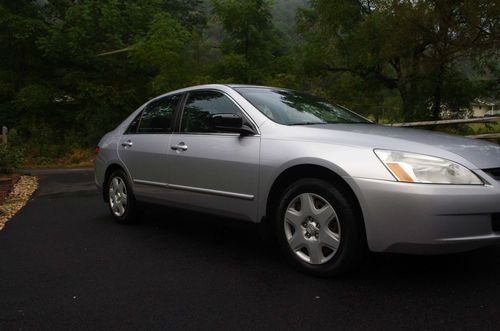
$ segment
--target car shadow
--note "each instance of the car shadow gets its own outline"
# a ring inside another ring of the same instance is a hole
[[[139,222],[132,227],[148,231],[154,230],[160,240],[166,237],[183,241],[185,245],[195,244],[208,250],[213,249],[228,252],[233,258],[242,257],[258,260],[262,268],[271,268],[277,272],[280,267],[285,274],[303,275],[287,266],[272,235],[270,235],[262,225],[216,216],[195,212],[163,207],[148,204],[146,211],[139,216]],[[416,282],[430,279],[447,282],[451,279],[472,281],[477,280],[496,279],[500,278],[500,259],[500,246],[492,246],[467,252],[442,255],[415,255],[384,253],[368,253],[362,266],[358,269],[343,276],[334,278],[335,281],[358,282],[375,282],[386,283],[390,280],[399,279]]]

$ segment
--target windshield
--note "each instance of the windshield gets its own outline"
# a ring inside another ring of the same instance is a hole
[[[270,88],[248,87],[239,87],[234,89],[236,90],[261,112],[269,118],[278,123],[286,125],[303,125],[316,124],[339,123],[371,123],[366,119],[355,113],[337,105],[333,105],[323,99],[313,96],[289,90],[279,90]]]

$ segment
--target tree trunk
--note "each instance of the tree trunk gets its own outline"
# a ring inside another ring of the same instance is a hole
[[[411,83],[407,84],[401,82],[398,87],[402,101],[402,105],[403,117],[404,121],[413,121],[419,119],[417,115],[417,103],[414,97],[415,92],[413,90],[415,85]]]
[[[436,85],[434,90],[433,99],[434,99],[432,113],[432,119],[435,120],[439,120],[441,116],[441,109],[442,93],[442,89],[444,72],[444,68],[441,64],[440,66],[437,73],[436,81]]]

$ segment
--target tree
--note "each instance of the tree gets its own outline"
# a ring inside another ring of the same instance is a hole
[[[137,35],[144,34],[150,21],[159,8],[159,3],[155,0],[112,0],[106,1],[91,0],[83,2],[61,2],[55,11],[51,1],[41,7],[41,11],[51,14],[46,17],[47,33],[38,39],[37,44],[42,53],[45,66],[52,70],[43,80],[57,92],[51,102],[52,117],[46,117],[48,127],[55,131],[48,140],[59,140],[70,144],[77,140],[86,145],[94,145],[103,132],[109,131],[127,114],[140,105],[149,93],[147,89],[147,80],[141,72],[130,66],[126,53],[111,57],[101,57],[95,56],[102,52],[126,47],[133,43]]]
[[[40,53],[36,46],[36,40],[46,32],[46,25],[35,4],[27,1],[0,1],[0,24],[2,28],[0,32],[0,51],[2,55],[0,59],[0,122],[4,125],[12,126],[16,123],[16,119],[23,115],[23,110],[16,108],[16,99],[18,104],[30,96],[27,89],[21,96],[20,92],[28,86],[32,86],[31,91],[37,90],[35,99],[41,100],[40,95],[43,85],[43,73],[39,69],[43,63],[40,59]]]
[[[174,17],[179,20],[184,27],[189,30],[200,30],[204,28],[206,23],[206,11],[205,4],[200,0],[161,0],[161,8],[163,12],[167,12]]]
[[[28,142],[28,153],[42,157],[59,155],[72,147],[93,146],[102,134],[112,129],[126,116],[146,100],[163,92],[189,85],[212,82],[240,82],[297,88],[327,97],[377,119],[384,117],[396,120],[438,117],[442,110],[457,112],[478,96],[498,97],[500,93],[498,44],[500,8],[494,1],[410,0],[277,0],[274,8],[271,0],[28,0],[22,1],[0,0],[0,124],[16,128],[22,141]],[[290,31],[290,23],[297,7],[302,7],[296,20],[297,34]]]
[[[305,29],[304,35],[308,40],[308,48],[314,52],[311,58],[315,67],[331,73],[350,73],[366,80],[375,80],[385,88],[398,90],[401,99],[404,119],[438,118],[444,106],[456,111],[461,107],[466,106],[477,94],[478,89],[475,83],[462,73],[461,62],[475,57],[475,53],[483,54],[496,46],[494,40],[498,39],[498,7],[493,2],[481,1],[421,0],[416,1],[362,0],[314,0],[310,11],[303,11],[300,22]]]
[[[178,20],[168,13],[163,12],[155,15],[146,34],[138,38],[132,49],[131,56],[132,61],[140,68],[144,69],[151,74],[152,80],[152,91],[157,94],[181,87],[188,82],[191,74],[192,51],[190,55],[189,43],[191,39],[191,35]]]
[[[275,61],[280,44],[278,38],[278,32],[272,23],[271,3],[265,0],[250,0],[246,1],[228,0],[212,0],[212,10],[221,23],[225,33],[221,46],[222,58],[216,68],[216,75],[223,78],[230,79],[246,83],[262,82],[269,75]]]

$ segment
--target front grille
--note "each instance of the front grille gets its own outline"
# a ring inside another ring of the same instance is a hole
[[[492,230],[495,232],[500,232],[500,213],[494,213],[496,214],[492,214]]]
[[[490,169],[483,169],[483,171],[487,173],[495,179],[498,180],[500,180],[500,168],[494,168]]]

